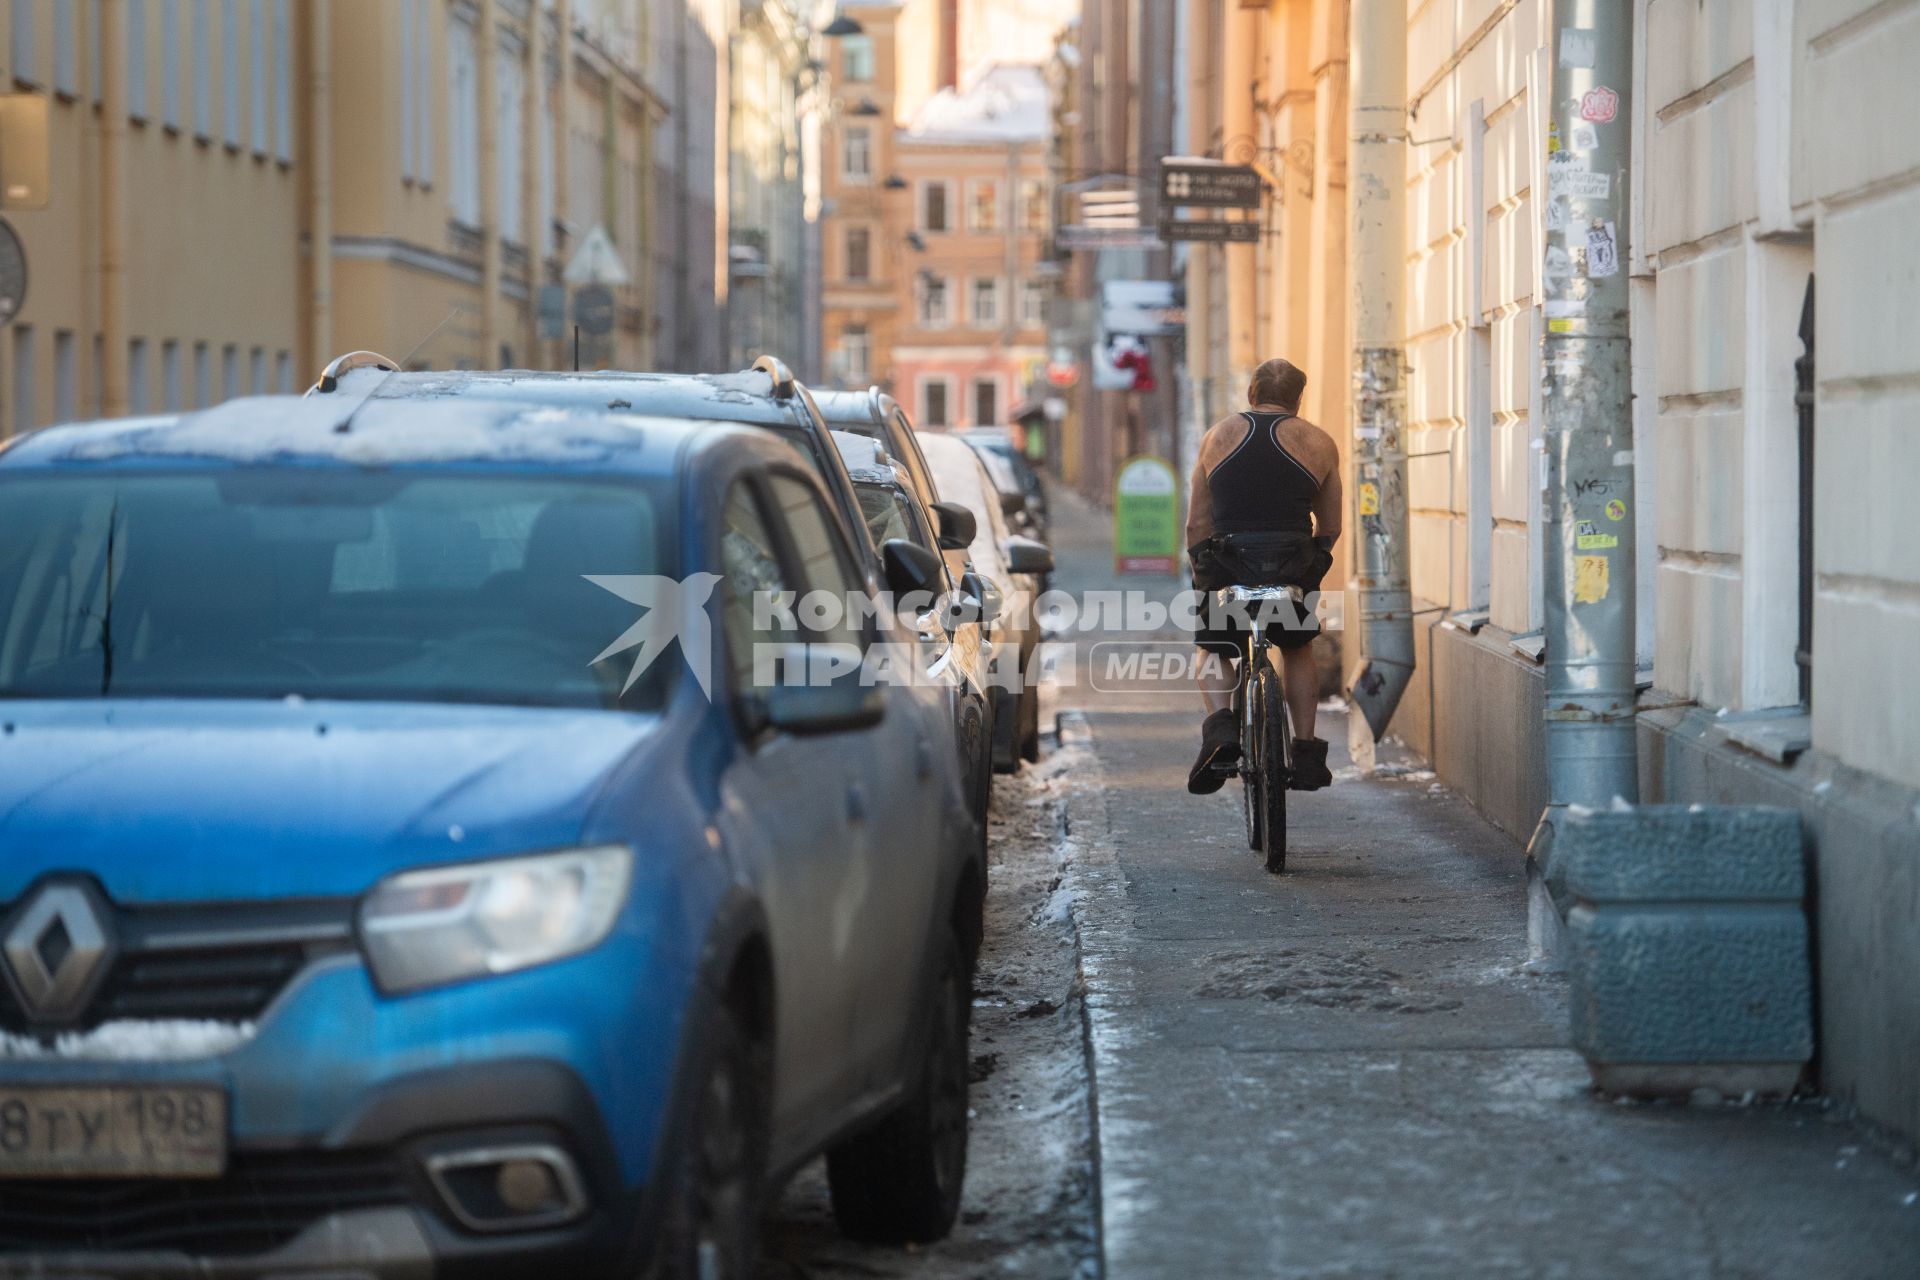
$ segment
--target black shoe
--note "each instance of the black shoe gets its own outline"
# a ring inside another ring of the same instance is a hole
[[[1189,775],[1189,792],[1198,795],[1211,794],[1221,789],[1241,755],[1237,722],[1232,708],[1223,708],[1210,714],[1203,725],[1203,742],[1198,758]]]
[[[1291,790],[1310,791],[1321,789],[1331,785],[1333,778],[1327,766],[1328,743],[1320,738],[1304,739],[1295,738],[1292,743],[1292,766],[1289,786]]]

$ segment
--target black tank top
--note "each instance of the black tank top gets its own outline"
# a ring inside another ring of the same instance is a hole
[[[1252,428],[1244,441],[1209,472],[1208,481],[1215,530],[1220,533],[1263,532],[1312,532],[1312,509],[1321,485],[1311,472],[1281,445],[1277,433],[1278,424],[1294,414],[1242,411]]]

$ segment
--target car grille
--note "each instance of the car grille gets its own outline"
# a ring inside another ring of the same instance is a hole
[[[111,967],[80,1015],[54,1024],[31,1017],[10,982],[0,982],[0,1030],[51,1038],[70,1032],[84,1032],[108,1021],[185,1019],[244,1022],[256,1019],[299,972],[315,959],[352,949],[353,902],[347,898],[111,908],[110,925],[116,945]],[[10,906],[0,909],[0,921],[15,914]]]
[[[207,1180],[29,1180],[0,1182],[0,1254],[92,1250],[177,1250],[199,1255],[246,1255],[277,1248],[329,1213],[407,1203],[411,1195],[400,1164],[390,1153],[235,1153],[224,1176]]]

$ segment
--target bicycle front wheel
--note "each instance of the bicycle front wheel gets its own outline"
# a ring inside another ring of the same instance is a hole
[[[1287,833],[1286,801],[1289,782],[1288,757],[1288,714],[1280,675],[1270,666],[1263,666],[1257,675],[1253,691],[1254,758],[1249,773],[1248,794],[1257,812],[1250,817],[1250,829],[1257,822],[1257,837],[1252,846],[1265,855],[1267,871],[1277,874],[1284,871]]]

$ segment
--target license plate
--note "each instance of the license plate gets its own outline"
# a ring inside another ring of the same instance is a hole
[[[227,1142],[227,1097],[220,1088],[197,1086],[50,1087],[0,1084],[0,1178],[45,1177],[217,1177],[225,1170]]]

